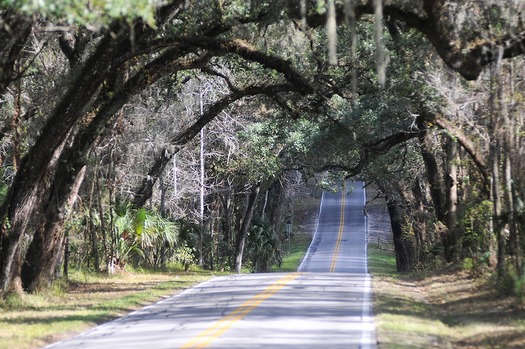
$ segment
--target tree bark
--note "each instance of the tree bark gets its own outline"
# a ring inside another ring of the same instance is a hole
[[[444,185],[443,181],[444,177],[443,171],[439,165],[434,153],[436,145],[432,142],[427,125],[424,120],[418,120],[418,127],[421,131],[419,135],[419,138],[421,153],[425,166],[429,183],[430,191],[436,216],[439,221],[445,222],[446,214],[444,192]]]
[[[402,272],[410,271],[413,267],[414,259],[414,247],[412,242],[409,237],[405,236],[404,231],[403,233],[402,214],[401,209],[396,201],[387,197],[387,207],[391,222],[396,259],[396,265],[397,271]]]
[[[412,191],[414,199],[414,205],[415,213],[413,214],[416,224],[413,229],[415,237],[415,259],[416,263],[424,263],[426,260],[426,255],[429,249],[430,244],[433,243],[432,238],[432,234],[428,234],[428,228],[429,214],[427,210],[428,204],[427,199],[424,193],[426,188],[427,181],[417,178],[412,188]]]
[[[236,237],[235,266],[236,273],[241,273],[242,264],[243,260],[243,254],[245,246],[246,240],[250,226],[251,221],[253,217],[255,206],[258,196],[260,189],[260,184],[258,184],[253,186],[248,196],[246,209],[242,223]]]
[[[503,132],[505,119],[503,115],[505,113],[503,103],[503,85],[497,82],[502,79],[501,70],[501,55],[500,60],[491,67],[490,84],[490,117],[489,121],[490,151],[490,162],[492,171],[491,194],[491,198],[493,205],[493,209],[492,228],[496,238],[497,250],[497,274],[500,279],[504,277],[507,272],[505,253],[506,246],[505,227],[505,221],[503,218],[503,203],[502,184],[501,167],[503,150],[502,145]]]
[[[504,224],[502,218],[502,197],[500,185],[501,178],[500,173],[500,143],[495,139],[491,145],[492,178],[492,190],[493,212],[493,229],[496,235],[497,249],[497,273],[499,278],[503,277],[506,272],[505,249],[506,244],[504,230]]]
[[[268,191],[268,200],[266,212],[265,216],[266,216],[274,231],[279,231],[279,224],[281,224],[282,215],[281,214],[281,209],[284,197],[283,179],[282,177],[278,177]]]
[[[21,252],[19,247],[21,239],[27,227],[35,207],[49,191],[50,181],[66,140],[70,137],[74,126],[84,114],[84,110],[98,90],[105,77],[110,76],[111,63],[116,55],[121,55],[128,52],[127,36],[119,33],[115,42],[109,33],[101,42],[97,49],[78,74],[50,116],[34,145],[24,158],[0,210],[0,216],[2,223],[0,230],[2,245],[0,260],[0,295],[4,295],[12,288],[13,275],[17,275],[20,271],[19,267],[15,261],[20,259],[15,254]]]
[[[68,197],[66,202],[62,205],[49,205],[44,215],[48,219],[43,219],[37,227],[32,241],[27,252],[25,262],[23,265],[21,274],[23,287],[30,292],[36,291],[42,288],[48,287],[54,279],[54,272],[59,262],[59,252],[64,242],[63,223],[67,216],[68,211],[73,207],[77,198],[77,194],[85,174],[86,166],[83,166],[76,177],[72,186],[61,190],[68,191]],[[56,191],[61,189],[54,188]]]
[[[24,47],[28,37],[32,31],[33,21],[30,17],[9,9],[4,9],[0,15],[0,96],[4,94],[10,83],[18,77],[18,73],[14,69],[15,63],[19,60],[21,52]]]
[[[233,214],[232,213],[232,194],[228,183],[228,187],[223,194],[220,194],[220,198],[222,205],[221,225],[223,234],[222,238],[223,246],[227,246],[229,248],[224,248],[218,251],[222,253],[219,258],[227,259],[227,265],[232,265],[232,258],[231,260],[232,253],[229,254],[230,246],[233,246],[232,227]]]
[[[96,48],[81,67],[71,72],[71,84],[49,116],[35,143],[23,160],[0,210],[1,223],[0,228],[1,247],[0,252],[0,296],[5,296],[11,289],[21,289],[20,285],[13,284],[20,273],[20,242],[36,207],[48,194],[48,189],[54,185],[51,179],[55,176],[57,161],[68,138],[75,135],[75,127],[85,115],[85,111],[99,91],[106,91],[102,86],[105,81],[114,82],[122,64],[133,57],[130,39],[131,26],[115,20],[109,27],[107,33],[99,42]],[[155,30],[136,21],[133,29],[135,36],[135,48],[139,49],[155,35]],[[174,9],[183,5],[183,1],[179,0],[170,3],[157,11],[158,23],[165,21]],[[41,228],[55,223],[36,224]],[[69,178],[74,181],[76,176],[73,172]],[[63,218],[56,218],[57,223]],[[64,205],[62,201],[57,204]]]
[[[81,171],[86,164],[88,154],[103,131],[108,128],[120,108],[134,95],[150,84],[157,80],[165,74],[171,73],[173,69],[177,69],[181,66],[169,61],[178,58],[172,51],[168,51],[150,63],[121,86],[115,86],[116,90],[107,101],[105,89],[94,103],[98,112],[78,133],[72,146],[66,151],[61,154],[56,173],[54,177],[49,195],[46,199],[41,199],[40,206],[46,213],[36,231],[35,236],[39,236],[31,245],[35,245],[28,254],[23,279],[25,287],[30,291],[46,287],[50,282],[47,278],[49,274],[48,268],[54,268],[51,264],[58,261],[52,256],[57,251],[53,248],[45,248],[41,241],[48,239],[52,241],[59,241],[59,236],[63,234],[62,227],[65,217],[63,217],[67,198],[72,195],[71,188],[75,188],[77,179]],[[149,69],[160,68],[153,74],[149,74]],[[38,258],[32,255],[41,254]],[[39,259],[50,262],[43,263]],[[117,80],[113,75],[113,80]]]
[[[458,194],[457,165],[459,161],[458,152],[458,145],[453,139],[449,138],[447,140],[447,163],[448,165],[446,181],[446,223],[448,230],[446,238],[447,242],[444,246],[445,250],[445,258],[447,262],[451,262],[455,256],[457,251],[457,242],[458,238],[457,233],[457,216]]]

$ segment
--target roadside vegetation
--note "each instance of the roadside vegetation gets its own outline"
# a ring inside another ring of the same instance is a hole
[[[441,349],[460,348],[478,349],[493,348],[507,348],[516,349],[525,347],[525,308],[516,297],[502,294],[500,285],[495,284],[495,278],[487,277],[473,277],[468,270],[460,268],[444,268],[431,271],[404,273],[397,273],[393,245],[383,244],[379,246],[372,243],[369,247],[369,269],[372,275],[375,321],[376,321],[379,349],[437,348]]]
[[[166,272],[153,272],[145,270],[131,270],[109,275],[89,272],[85,273],[78,271],[72,272],[68,281],[56,282],[51,289],[31,294],[27,294],[22,297],[12,296],[0,301],[0,349],[35,349],[51,343],[71,337],[94,326],[111,320],[166,297],[177,294],[195,284],[206,280],[221,273],[206,271],[194,266],[186,273],[182,264],[173,264]]]
[[[305,255],[312,240],[315,231],[320,202],[319,195],[310,196],[302,195],[299,199],[294,202],[293,209],[293,222],[291,236],[289,240],[286,234],[283,235],[281,246],[283,253],[282,262],[272,265],[271,272],[293,272],[297,270]]]
[[[367,204],[369,229],[368,262],[370,272],[372,276],[373,302],[379,349],[416,349],[432,348],[441,349],[460,348],[464,349],[511,348],[515,349],[525,347],[525,305],[512,289],[514,282],[508,282],[506,286],[498,281],[495,270],[483,269],[483,273],[468,263],[446,263],[435,257],[433,266],[426,266],[411,272],[398,272],[390,222],[385,201],[373,186],[368,186],[367,191],[369,200]]]
[[[271,268],[273,272],[293,272],[297,270],[301,262],[304,257],[309,245],[310,245],[312,236],[307,232],[299,232],[293,234],[290,240],[290,245],[285,245],[289,242],[283,242],[284,254],[281,265],[275,265]]]
[[[67,281],[65,277],[54,283],[50,289],[21,296],[13,295],[0,301],[0,349],[35,349],[51,343],[71,337],[85,330],[124,315],[134,310],[162,299],[179,293],[197,283],[205,281],[215,276],[227,274],[227,272],[205,270],[197,266],[194,259],[186,259],[186,253],[191,256],[191,251],[179,250],[174,251],[174,257],[179,261],[169,263],[158,270],[134,268],[131,263],[143,254],[136,251],[137,255],[130,253],[128,260],[112,274],[78,270],[73,262]],[[289,241],[285,232],[279,235],[280,240],[278,244],[282,261],[273,265],[270,271],[279,272],[291,272],[296,270],[310,243],[319,206],[319,199],[303,193],[300,199],[293,206],[294,228]],[[116,223],[123,227],[137,220],[127,216],[126,225],[121,214],[121,220]],[[128,226],[130,235],[134,229]],[[251,272],[247,267],[243,272]]]
[[[457,265],[483,280],[486,275],[494,275],[493,292],[507,291],[520,301],[525,297],[525,102],[522,85],[525,80],[525,8],[522,1],[395,0],[383,1],[287,0],[171,1],[131,0],[127,2],[103,0],[86,7],[85,0],[60,1],[0,0],[0,299],[4,307],[54,290],[78,270],[110,274],[124,273],[129,267],[162,270],[174,262],[216,271],[264,272],[279,264],[283,270],[295,270],[307,241],[293,213],[303,188],[312,193],[347,177],[358,176],[378,189],[390,218],[397,271],[407,275],[422,270],[441,272],[443,265]],[[283,238],[290,219],[294,228],[290,241]],[[483,319],[483,303],[475,312]],[[460,343],[452,334],[449,341]]]

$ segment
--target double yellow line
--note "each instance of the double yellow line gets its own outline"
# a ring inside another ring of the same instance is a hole
[[[343,236],[345,217],[344,211],[345,211],[346,189],[346,183],[343,187],[342,192],[341,206],[340,213],[340,222],[337,239],[334,251],[332,257],[332,259],[330,267],[330,272],[335,272],[337,262]]]
[[[181,349],[198,348],[205,348],[213,341],[219,337],[231,327],[236,322],[242,319],[265,300],[267,299],[298,277],[302,273],[292,273],[281,278],[269,286],[260,293],[254,296],[223,318],[219,320],[213,325],[180,347]]]

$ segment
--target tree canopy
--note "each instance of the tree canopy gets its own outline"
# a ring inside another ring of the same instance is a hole
[[[523,5],[518,1],[377,0],[177,1],[161,2],[137,0],[133,1],[0,1],[0,90],[2,195],[0,238],[0,294],[37,290],[50,285],[67,248],[74,247],[96,270],[115,264],[125,254],[130,262],[158,266],[175,257],[195,252],[198,262],[211,268],[241,268],[243,263],[252,263],[253,270],[267,270],[269,261],[279,260],[278,235],[287,216],[287,196],[297,192],[298,183],[326,183],[328,178],[358,176],[378,187],[387,201],[391,217],[399,271],[423,267],[436,257],[451,263],[469,258],[488,268],[496,267],[499,277],[522,278],[524,241],[523,100],[521,91],[524,45]],[[146,260],[139,250],[155,255]],[[138,232],[143,225],[149,234]]]

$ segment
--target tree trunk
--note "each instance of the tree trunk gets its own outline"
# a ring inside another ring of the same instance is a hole
[[[64,191],[68,193],[68,198],[60,203],[54,205],[50,204],[44,214],[45,217],[36,228],[34,236],[26,255],[26,259],[22,269],[22,280],[24,288],[31,292],[49,286],[55,276],[53,274],[59,262],[59,251],[62,247],[64,240],[63,224],[68,212],[76,202],[78,191],[85,175],[86,168],[84,165],[79,172],[72,186],[63,186],[63,189],[55,188],[51,191]]]
[[[387,206],[391,222],[396,258],[396,267],[398,272],[405,272],[410,270],[413,268],[414,256],[414,247],[410,238],[404,235],[402,223],[402,213],[396,201],[387,197]]]
[[[457,164],[459,160],[458,153],[458,145],[456,141],[448,137],[447,142],[447,161],[448,167],[446,181],[446,222],[447,230],[446,243],[444,244],[445,254],[445,258],[447,262],[451,262],[456,254],[457,244],[457,211],[458,197]]]
[[[120,66],[131,57],[130,26],[116,20],[110,27],[107,34],[101,39],[93,53],[77,71],[72,71],[70,85],[52,112],[33,146],[24,158],[12,184],[0,209],[1,224],[0,229],[0,296],[5,296],[9,290],[20,288],[13,284],[20,273],[20,242],[36,206],[49,194],[48,190],[53,184],[50,180],[54,175],[58,158],[66,141],[74,132],[74,128],[85,114],[86,107],[93,101],[93,97],[100,93],[109,92],[100,88],[104,81],[113,82],[120,71]],[[145,79],[146,75],[150,76],[150,70],[144,69],[136,81],[132,81],[112,99],[112,102],[125,100],[134,92],[138,92],[154,79]],[[136,47],[146,41],[155,30],[139,23],[134,28]],[[157,10],[158,24],[165,20],[174,9],[183,5],[181,1],[176,1]],[[99,114],[111,115],[119,109],[118,103],[108,103]],[[51,227],[64,218],[58,217],[49,223],[37,224],[38,228]],[[173,51],[166,56],[162,56],[158,59],[173,59]],[[160,69],[160,74],[157,70],[156,80],[167,71]],[[100,96],[103,105],[108,95]],[[100,134],[104,124],[99,124],[100,129],[95,133]],[[158,60],[154,60],[151,64],[159,64]],[[58,200],[54,205],[63,205]],[[73,181],[77,174],[71,174]],[[66,166],[70,163],[60,163]]]
[[[41,188],[42,184],[39,179],[33,179],[33,175],[26,170],[15,175],[15,181],[10,189],[11,195],[7,196],[2,207],[1,214],[2,219],[1,234],[0,266],[1,268],[0,280],[1,282],[0,295],[4,296],[13,291],[21,291],[22,287],[20,275],[21,269],[21,241],[32,216],[33,210],[46,188]],[[35,166],[45,168],[45,164],[39,163]],[[27,169],[27,165],[21,167]]]
[[[428,128],[425,121],[418,119],[418,127],[421,131],[419,137],[420,147],[422,156],[425,166],[429,182],[430,192],[435,210],[436,217],[440,222],[445,222],[446,216],[444,193],[443,172],[434,154],[434,149],[436,146],[431,139]]]
[[[232,205],[231,191],[229,187],[224,193],[225,194],[220,195],[222,204],[222,214],[221,216],[223,236],[222,235],[223,248],[219,250],[220,255],[219,258],[227,259],[228,266],[232,264],[230,249],[233,245],[232,240],[232,222],[233,216],[231,207]]]
[[[70,248],[69,236],[69,232],[67,231],[65,235],[64,248],[63,270],[63,277],[67,280],[69,277],[69,273],[70,255],[70,251],[69,246]]]
[[[23,292],[22,283],[20,275],[21,269],[21,246],[18,240],[14,241],[13,236],[9,236],[2,239],[2,244],[1,248],[2,252],[2,265],[1,294],[3,298],[9,294],[20,294]]]
[[[513,257],[514,265],[519,278],[523,276],[523,260],[520,237],[520,229],[518,221],[519,210],[517,205],[519,195],[516,189],[516,185],[513,176],[514,169],[512,155],[519,152],[515,145],[520,143],[515,141],[514,134],[519,134],[519,130],[516,126],[516,113],[512,107],[510,108],[506,107],[506,113],[504,147],[504,174],[505,202],[508,211],[509,231],[509,237],[510,249]],[[509,71],[510,100],[509,105],[514,107],[515,103],[515,96],[514,67],[512,62],[508,63]],[[515,162],[519,163],[519,159]]]
[[[235,267],[236,273],[240,273],[241,271],[243,259],[243,254],[247,236],[250,226],[259,192],[260,188],[260,184],[256,184],[252,189],[248,196],[247,205],[243,220],[239,230],[237,234],[236,242],[235,261]]]
[[[504,223],[502,219],[502,196],[500,186],[500,171],[499,164],[500,160],[499,141],[495,140],[493,144],[491,144],[492,180],[492,190],[493,212],[493,229],[496,236],[497,246],[497,273],[500,278],[504,276],[506,272],[505,251],[505,244]]]
[[[492,172],[491,199],[493,203],[493,217],[492,221],[493,231],[496,237],[497,251],[497,274],[500,279],[506,274],[507,270],[505,256],[506,241],[505,236],[505,223],[502,216],[503,210],[503,203],[501,171],[502,151],[502,129],[504,129],[504,123],[506,119],[503,114],[505,113],[503,102],[503,85],[498,81],[502,79],[501,70],[501,61],[502,57],[500,56],[497,62],[491,67],[490,92],[490,122],[489,126],[490,146],[490,159]]]
[[[111,62],[115,55],[122,55],[129,51],[128,37],[120,33],[115,41],[110,34],[102,39],[97,49],[88,60],[76,77],[50,116],[34,145],[24,158],[0,210],[0,217],[3,223],[0,229],[2,244],[0,263],[0,295],[4,295],[12,286],[13,276],[18,274],[20,270],[16,262],[20,258],[15,254],[21,252],[19,245],[36,205],[48,194],[48,190],[52,185],[50,181],[65,143],[71,135],[74,126],[84,114],[84,109],[99,89],[101,84],[110,73]],[[46,225],[36,225],[42,228]]]
[[[168,186],[164,183],[164,181],[162,174],[159,178],[159,185],[161,193],[160,204],[160,213],[163,218],[166,218],[167,215],[166,210],[166,198],[167,190]]]
[[[199,255],[199,266],[203,266],[204,262],[203,251],[203,242],[205,229],[204,222],[205,198],[205,156],[204,127],[200,131],[200,137],[199,142],[200,146],[199,159],[200,164],[199,169],[200,180],[199,181],[199,235],[198,243]],[[200,97],[200,104],[201,116],[203,112],[203,96],[201,92]]]
[[[284,197],[283,183],[282,178],[276,179],[268,192],[269,194],[269,198],[267,206],[267,212],[266,216],[274,231],[279,231],[279,224],[281,224],[282,214],[281,210]]]
[[[119,103],[109,103],[110,107],[103,105],[97,115],[78,134],[73,145],[61,154],[57,162],[58,166],[53,178],[47,198],[40,200],[39,206],[45,213],[40,219],[34,237],[27,254],[23,274],[24,287],[30,291],[34,291],[48,286],[52,280],[49,276],[50,271],[56,267],[56,244],[63,239],[63,223],[67,217],[68,211],[73,205],[76,199],[78,191],[85,175],[87,155],[94,145],[104,126],[114,114],[112,107]],[[95,267],[99,269],[97,255]]]
[[[426,253],[431,242],[428,232],[428,225],[429,215],[426,206],[428,204],[421,186],[427,181],[421,181],[419,177],[415,182],[412,188],[413,197],[415,202],[414,207],[416,208],[415,217],[416,226],[414,228],[415,241],[416,245],[415,260],[418,264],[420,262],[424,263],[425,259]]]
[[[0,16],[0,96],[3,95],[9,85],[18,75],[14,70],[15,62],[19,60],[22,51],[29,36],[32,31],[33,22],[31,18],[16,11],[4,8]]]
[[[43,211],[47,212],[39,226],[38,234],[43,235],[49,234],[48,240],[56,241],[60,240],[58,235],[62,234],[62,225],[65,220],[63,203],[72,195],[71,188],[75,187],[76,180],[85,164],[88,154],[103,131],[108,127],[118,111],[131,97],[155,79],[148,80],[144,78],[149,68],[159,66],[173,58],[173,54],[169,52],[151,63],[120,86],[111,86],[115,89],[111,99],[107,99],[105,88],[94,103],[97,110],[95,117],[91,119],[89,123],[80,129],[72,146],[66,151],[62,152],[62,148],[56,151],[58,160],[52,163],[59,163],[51,185],[55,188],[49,191],[49,195],[46,200],[40,199],[40,204]],[[44,287],[49,283],[44,275],[48,273],[42,269],[52,266],[48,263],[55,263],[57,259],[50,255],[56,252],[53,248],[47,249],[39,243],[43,236],[35,239],[35,247],[40,246],[44,250],[31,250],[32,254],[42,254],[41,259],[51,262],[39,265],[28,260],[28,264],[23,282],[29,290]],[[115,81],[119,71],[115,70],[105,77],[110,81]],[[157,79],[162,75],[160,71],[153,77]],[[30,209],[34,209],[36,204],[32,204]],[[23,218],[27,224],[28,217]],[[121,45],[127,47],[127,43]],[[119,54],[125,54],[125,50]],[[119,46],[117,41],[114,45]],[[48,163],[48,168],[52,167]],[[29,256],[30,260],[34,257]],[[44,276],[40,277],[41,272]]]
[[[512,167],[510,155],[510,149],[506,149],[504,156],[504,174],[505,172],[504,181],[505,203],[508,220],[510,250],[518,276],[522,276],[522,256],[520,244],[519,231],[515,208],[515,192],[512,175]]]

